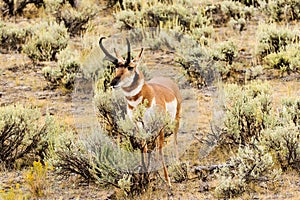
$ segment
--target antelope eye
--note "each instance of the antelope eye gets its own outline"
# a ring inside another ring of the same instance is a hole
[[[131,71],[135,68],[133,67],[127,66],[129,67],[126,68],[130,71]]]

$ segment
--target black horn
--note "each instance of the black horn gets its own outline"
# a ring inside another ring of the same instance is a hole
[[[114,64],[117,64],[118,63],[118,59],[110,54],[104,47],[102,43],[102,40],[106,38],[105,37],[101,37],[99,41],[99,43],[100,47],[108,59],[109,60]]]
[[[129,39],[128,41],[128,38],[126,38],[127,46],[127,52],[126,65],[128,65],[130,63],[131,59],[130,51],[131,51]]]

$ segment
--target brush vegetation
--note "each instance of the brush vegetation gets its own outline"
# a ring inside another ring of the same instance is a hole
[[[56,122],[58,117],[43,113],[35,107],[18,104],[7,105],[1,102],[0,113],[0,158],[1,168],[9,171],[18,170],[26,171],[23,176],[24,183],[12,185],[10,189],[0,187],[0,198],[9,199],[46,198],[51,184],[48,179],[52,172],[68,177],[79,177],[81,181],[123,192],[123,197],[136,198],[148,192],[154,192],[153,184],[159,182],[159,174],[144,162],[145,155],[140,156],[146,143],[153,162],[155,158],[157,133],[164,127],[167,137],[171,135],[174,126],[167,117],[156,114],[149,122],[145,123],[143,117],[146,105],[141,105],[134,114],[133,123],[126,115],[126,102],[120,94],[109,87],[114,70],[111,64],[102,60],[104,56],[98,46],[99,36],[125,32],[134,45],[150,50],[153,56],[163,54],[172,58],[172,64],[181,69],[188,82],[181,85],[183,89],[190,87],[202,94],[217,82],[224,81],[218,89],[222,100],[219,106],[222,118],[217,125],[211,124],[211,130],[198,132],[202,137],[197,144],[189,147],[198,153],[202,145],[214,146],[214,150],[203,159],[195,161],[186,156],[188,161],[169,166],[172,182],[187,185],[199,177],[199,182],[209,185],[196,194],[225,199],[254,197],[257,193],[264,196],[265,191],[274,194],[287,182],[281,177],[300,172],[300,117],[300,105],[299,98],[283,97],[281,101],[275,101],[273,87],[263,80],[275,78],[280,81],[299,80],[300,53],[300,36],[299,29],[300,3],[296,0],[247,0],[202,2],[191,0],[108,0],[104,2],[89,1],[37,0],[0,0],[0,52],[5,53],[2,74],[6,76],[6,61],[10,54],[24,54],[30,64],[18,63],[17,66],[34,66],[26,70],[38,71],[42,69],[41,74],[50,85],[45,90],[77,92],[85,91],[84,85],[76,84],[77,78],[92,79],[92,100],[95,107],[97,128],[83,135],[76,134],[64,125]],[[200,168],[200,174],[195,179],[192,171],[193,163],[208,165],[208,175]],[[9,92],[0,92],[1,98]]]

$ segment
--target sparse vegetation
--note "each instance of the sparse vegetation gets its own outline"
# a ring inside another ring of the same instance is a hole
[[[165,4],[162,3],[152,4],[141,9],[134,9],[138,6],[134,6],[132,11],[131,6],[127,9],[117,14],[116,18],[120,25],[118,26],[122,29],[129,29],[145,27],[158,27],[170,29],[178,29],[181,31],[190,31],[196,28],[203,28],[209,26],[210,22],[201,10],[196,10],[193,12],[189,11],[193,8],[188,5],[175,4],[166,6]]]
[[[0,72],[3,77],[0,81],[0,199],[33,199],[42,198],[59,199],[86,198],[127,199],[157,199],[170,197],[158,168],[158,173],[153,169],[162,163],[157,163],[155,138],[161,127],[165,126],[167,136],[172,132],[173,124],[161,116],[156,116],[147,127],[135,126],[143,123],[144,104],[134,115],[134,124],[126,116],[126,100],[116,91],[110,89],[111,75],[115,69],[107,62],[102,60],[103,55],[98,46],[99,36],[113,37],[113,43],[104,45],[112,52],[112,47],[119,47],[126,36],[131,41],[133,51],[144,47],[144,63],[151,70],[156,69],[163,76],[171,76],[179,81],[184,99],[182,118],[198,124],[181,123],[180,134],[182,140],[192,135],[193,139],[180,159],[185,162],[172,162],[168,169],[172,184],[172,194],[174,198],[189,199],[228,199],[232,198],[249,199],[286,199],[299,197],[300,147],[300,109],[299,96],[300,36],[299,28],[300,4],[297,0],[238,0],[216,1],[178,0],[108,0],[104,1],[60,0],[0,0]],[[88,108],[95,112],[95,123],[102,128],[89,127],[85,109],[73,104],[81,90],[92,94],[90,99],[83,95],[78,98],[84,101],[91,100],[95,104]],[[153,165],[146,165],[145,156],[141,153],[146,142]],[[65,127],[75,129],[81,125],[72,115],[81,115],[83,134]],[[78,76],[83,81],[92,80],[87,87],[77,80]],[[166,140],[166,148],[172,148],[172,141]],[[173,153],[167,149],[166,156]],[[119,53],[125,53],[122,46]]]
[[[21,188],[20,189],[20,184],[16,184],[16,185],[11,187],[6,193],[2,191],[0,191],[0,196],[2,199],[11,200],[22,200],[26,197],[23,192]]]

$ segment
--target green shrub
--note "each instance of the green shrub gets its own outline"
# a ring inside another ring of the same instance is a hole
[[[239,2],[227,1],[223,1],[221,4],[221,9],[225,15],[226,15],[236,20],[240,19],[241,18],[246,19],[244,20],[249,20],[252,16],[253,15],[253,11],[250,7],[244,6],[240,3]]]
[[[22,46],[25,42],[27,37],[29,36],[31,32],[27,25],[26,24],[24,28],[24,25],[18,24],[18,25],[10,23],[6,23],[0,20],[0,33],[1,47],[1,51],[9,51],[7,52],[15,51],[19,52],[22,50]]]
[[[264,24],[259,26],[256,41],[257,42],[256,55],[261,59],[267,56],[268,54],[273,53],[277,53],[281,51],[281,50],[285,50],[287,45],[298,42],[300,38],[300,32],[296,30],[290,30],[285,28],[279,27],[274,24],[268,25]]]
[[[63,22],[66,27],[67,28],[69,33],[73,36],[80,34],[87,29],[87,24],[96,14],[99,10],[99,8],[93,3],[88,1],[83,4],[80,4],[78,7],[74,8],[69,4],[65,4],[61,7],[59,11],[55,16],[58,23],[62,23]]]
[[[4,6],[1,8],[4,15],[8,14],[9,16],[20,15],[21,15],[23,11],[26,7],[29,4],[33,4],[37,7],[39,8],[40,7],[43,5],[43,0],[3,0]]]
[[[300,148],[299,144],[300,140],[300,135],[299,126],[295,126],[292,122],[283,126],[277,126],[272,129],[268,129],[263,132],[263,144],[267,147],[274,157],[274,159],[279,166],[280,166],[282,170],[286,171],[288,169],[293,169],[300,170]]]
[[[240,144],[245,145],[251,141],[252,137],[257,139],[261,135],[261,131],[269,126],[273,123],[271,115],[271,105],[270,90],[267,84],[264,84],[260,82],[255,82],[241,87],[235,84],[231,84],[225,87],[225,97],[224,110],[225,108],[224,124],[225,128],[224,129],[223,142],[231,144]]]
[[[141,10],[143,6],[147,6],[142,4],[144,3],[143,2],[142,0],[123,0],[122,3],[123,10],[131,10],[136,11]],[[152,1],[150,1],[146,2],[149,3]],[[145,5],[147,3],[145,2],[144,2]]]
[[[281,50],[277,53],[272,53],[268,55],[264,58],[264,62],[267,66],[269,68],[279,69],[282,71],[295,71],[299,70],[300,62],[300,44],[298,43],[295,44],[287,45],[286,48]]]
[[[183,68],[185,71],[188,79],[192,85],[198,88],[205,86],[211,85],[215,80],[217,75],[218,75],[218,71],[213,60],[208,52],[195,40],[188,36],[181,39],[180,38],[180,42],[176,49],[179,56],[176,60]]]
[[[172,6],[166,6],[162,4],[158,4],[150,7],[146,8],[142,14],[142,19],[140,20],[144,21],[144,26],[149,27],[158,27],[161,23],[165,23],[173,19],[177,19],[179,24],[185,27],[190,27],[189,10],[180,5]]]
[[[136,156],[132,156],[134,153],[122,148],[111,142],[99,132],[93,133],[83,140],[80,140],[71,144],[66,144],[66,147],[58,152],[59,158],[57,165],[60,174],[67,176],[71,174],[78,174],[84,181],[93,182],[103,186],[113,186],[123,190],[127,195],[131,195],[143,192],[147,187],[149,183],[149,177],[148,173],[138,173],[139,169],[135,169],[140,163]]]
[[[224,80],[226,80],[231,71],[234,70],[235,66],[233,62],[238,56],[237,46],[236,46],[232,40],[222,42],[216,45],[212,46],[209,52],[211,59],[215,61],[214,64],[215,69],[216,67],[216,71],[220,76]]]
[[[109,8],[112,7],[116,5],[118,5],[123,9],[124,9],[123,5],[122,1],[123,3],[123,0],[107,0],[107,4],[105,5]]]
[[[249,7],[245,6],[238,2],[230,1],[223,1],[220,3],[218,3],[211,5],[206,6],[205,11],[206,16],[210,17],[210,18],[215,26],[220,26],[226,24],[230,21],[235,21],[240,23],[241,26],[242,22],[244,23],[240,30],[243,30],[245,26],[247,20],[250,20],[253,15],[254,11],[252,7]]]
[[[55,16],[59,13],[61,9],[65,2],[64,0],[43,0],[44,2],[45,12],[48,14]]]
[[[266,0],[232,0],[235,1],[239,2],[247,6],[250,6],[259,7],[261,3],[265,1]]]
[[[62,50],[66,47],[69,40],[69,36],[67,30],[63,24],[58,24],[55,22],[42,22],[35,25],[32,29],[32,35],[26,42],[24,46],[23,51],[30,58],[34,61],[50,61],[57,60],[56,55]]]
[[[300,100],[296,98],[286,98],[285,100],[284,98],[282,105],[282,109],[279,116],[280,116],[279,121],[280,119],[280,125],[288,124],[293,123],[294,125],[299,127],[300,125]]]
[[[133,12],[135,11],[129,10],[125,10],[117,14],[116,15],[117,22],[120,29],[126,29],[124,30],[130,29],[137,28],[141,25],[139,25],[140,21],[139,19],[141,18],[138,13]]]
[[[219,43],[212,52],[212,58],[217,61],[223,61],[229,64],[230,66],[233,62],[234,58],[235,58],[238,56],[237,47],[233,42],[234,41],[224,41],[226,42]]]
[[[58,66],[57,68],[53,68],[49,66],[43,68],[43,72],[44,76],[48,81],[52,83],[54,87],[61,86],[69,90],[73,89],[76,77],[76,73],[78,72],[80,68],[80,64],[78,59],[79,55],[79,53],[67,47],[67,48],[61,51],[58,55]]]
[[[280,22],[281,21],[287,21],[295,20],[299,21],[300,19],[300,2],[297,0],[268,0],[270,1],[263,2],[261,6],[262,11],[269,17],[270,21]]]
[[[243,18],[241,18],[237,20],[233,19],[232,18],[229,22],[229,24],[233,29],[238,30],[241,32],[241,31],[245,30],[246,24],[246,20]]]
[[[244,146],[239,148],[235,156],[231,158],[227,165],[223,168],[222,168],[218,174],[219,181],[220,181],[219,185],[215,188],[215,195],[219,198],[233,198],[238,196],[248,191],[249,192],[254,189],[253,184],[258,188],[260,183],[267,183],[271,184],[277,181],[278,176],[280,171],[276,170],[274,167],[274,163],[271,154],[265,151],[265,150],[262,146],[258,146],[252,149],[250,146]]]
[[[43,161],[48,152],[49,148],[52,144],[54,135],[57,129],[52,118],[48,116],[44,119],[42,119],[40,111],[36,109],[27,108],[20,105],[12,106],[1,107],[0,110],[0,159],[1,163],[8,167],[20,166],[25,165],[32,165],[32,161],[38,160]]]
[[[118,25],[121,29],[128,29],[144,27],[157,27],[173,29],[179,27],[183,31],[189,31],[195,28],[199,28],[206,27],[210,25],[210,21],[204,14],[201,9],[190,7],[180,3],[166,6],[167,5],[160,3],[155,4],[150,4],[146,7],[140,10],[135,11],[130,9],[122,11],[116,14],[116,17]],[[195,11],[196,12],[191,12],[191,9]]]
[[[279,107],[278,111],[278,115],[275,127],[268,129],[264,130],[262,134],[262,138],[263,144],[267,147],[274,157],[274,159],[281,169],[285,171],[289,169],[293,169],[300,170],[300,145],[299,147],[300,139],[300,120],[299,116],[300,112],[300,103],[299,99],[295,98],[286,98]]]
[[[211,38],[213,33],[214,33],[214,30],[212,26],[204,26],[202,27],[194,28],[190,30],[190,35],[201,44],[206,45],[209,43],[210,39]]]

